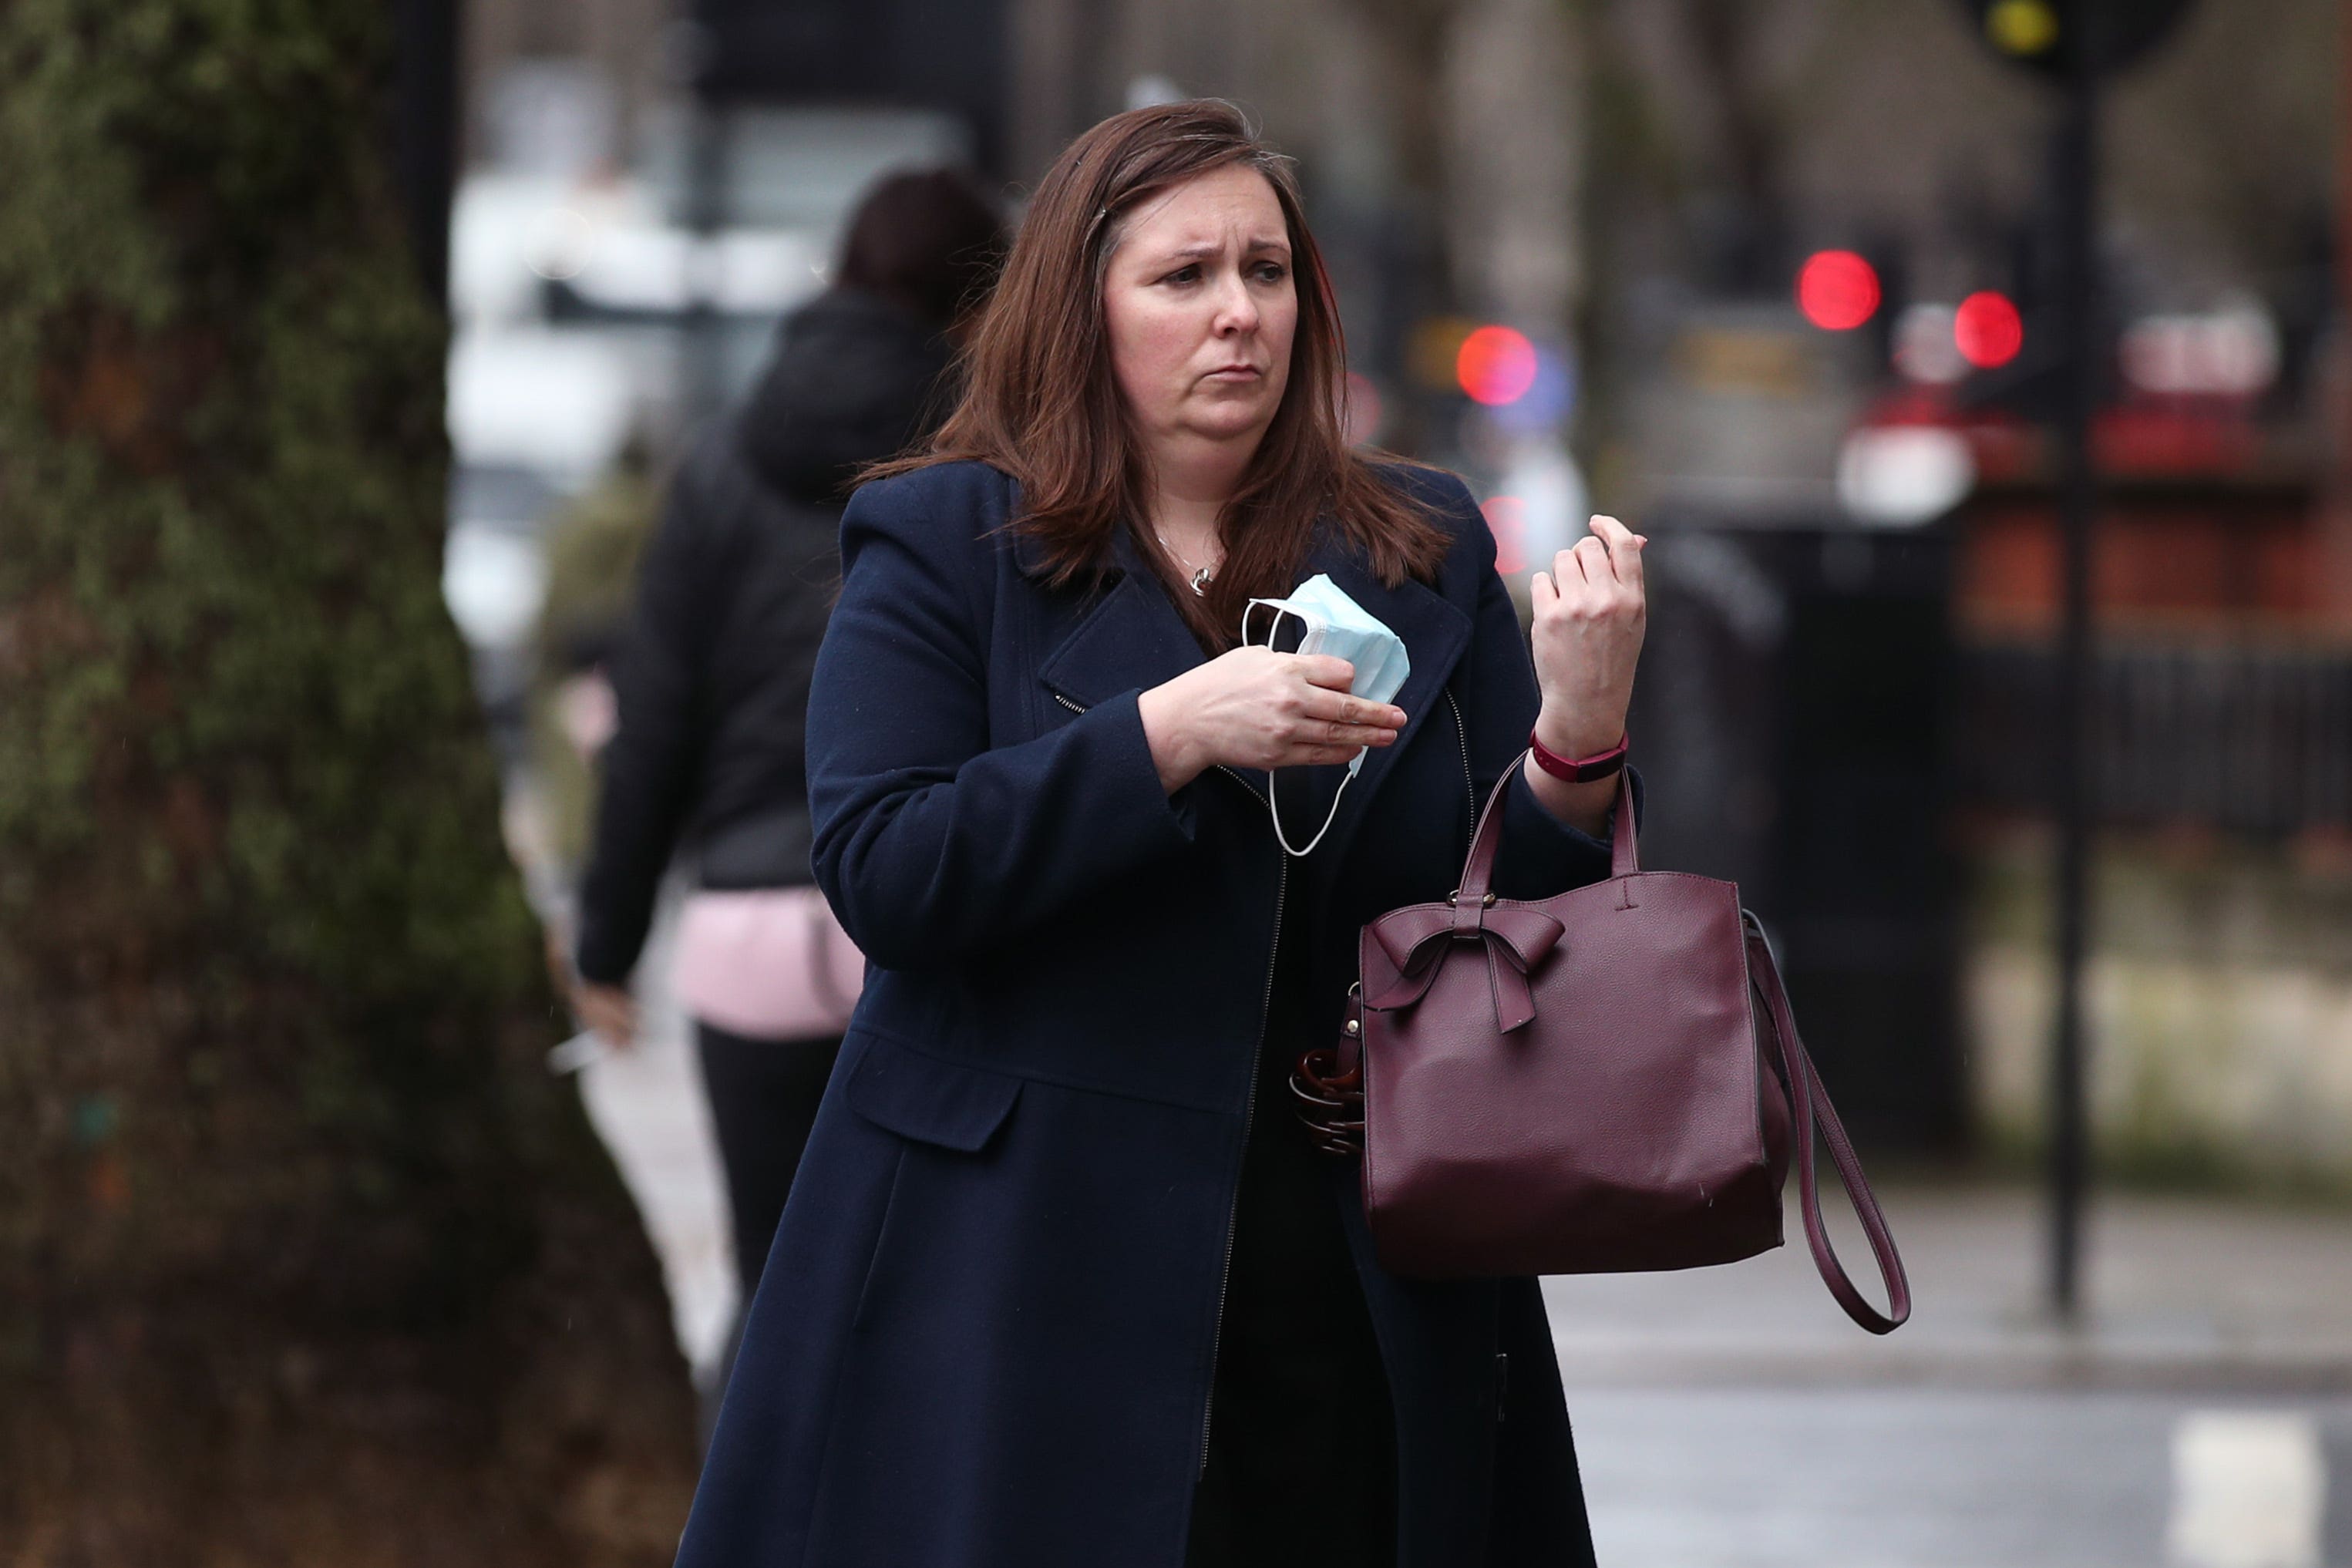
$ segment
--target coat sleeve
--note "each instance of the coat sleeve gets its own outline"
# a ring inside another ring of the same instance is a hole
[[[1444,504],[1455,520],[1478,584],[1471,648],[1465,659],[1471,714],[1467,725],[1478,799],[1485,801],[1507,768],[1511,780],[1505,795],[1502,848],[1495,871],[1495,891],[1501,897],[1535,900],[1608,878],[1613,834],[1597,838],[1553,816],[1534,794],[1518,764],[1541,700],[1528,641],[1516,607],[1496,568],[1496,544],[1462,481],[1448,476]],[[1633,782],[1637,825],[1642,808],[1642,781],[1635,772]]]
[[[663,876],[696,795],[702,752],[709,628],[719,614],[708,596],[710,575],[704,562],[710,521],[693,512],[704,501],[694,480],[696,466],[688,462],[674,482],[663,516],[639,565],[634,609],[609,668],[619,723],[599,759],[600,783],[591,856],[581,891],[576,964],[584,980],[613,985],[625,983],[642,950]]]
[[[992,542],[981,538],[982,520],[929,471],[859,490],[843,518],[843,589],[818,656],[807,730],[816,878],[845,931],[873,963],[896,970],[946,966],[1034,926],[1075,899],[1192,843],[1195,826],[1189,788],[1171,798],[1162,787],[1139,715],[1137,691],[1120,694],[1037,739],[991,748],[985,601],[992,592]]]

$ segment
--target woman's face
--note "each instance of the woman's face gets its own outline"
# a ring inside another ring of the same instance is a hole
[[[1104,304],[1114,369],[1119,389],[1146,441],[1164,450],[1191,441],[1246,442],[1251,449],[1275,416],[1286,388],[1297,312],[1288,231],[1270,182],[1256,171],[1236,163],[1213,170],[1146,199],[1129,217],[1106,268]]]

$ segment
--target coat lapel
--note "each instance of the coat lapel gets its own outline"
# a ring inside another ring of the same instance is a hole
[[[1048,690],[1083,709],[1129,690],[1152,689],[1205,661],[1198,642],[1123,528],[1115,534],[1116,580],[1040,666],[1040,679]],[[1029,541],[1023,536],[1015,547],[1024,571],[1041,571]]]
[[[1042,664],[1039,678],[1049,692],[1085,709],[1128,690],[1150,689],[1205,662],[1199,643],[1123,527],[1114,538],[1119,577]],[[1396,633],[1405,644],[1411,666],[1406,682],[1393,700],[1408,718],[1397,744],[1373,750],[1342,798],[1328,846],[1333,861],[1400,753],[1443,707],[1441,691],[1470,643],[1470,617],[1428,586],[1409,578],[1393,588],[1383,584],[1328,523],[1320,526],[1297,581],[1325,573],[1357,603]],[[1237,770],[1255,793],[1263,793],[1266,779],[1260,770]]]

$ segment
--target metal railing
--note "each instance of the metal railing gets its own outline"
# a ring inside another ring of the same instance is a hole
[[[2234,831],[2279,836],[2315,827],[2352,830],[2352,649],[2107,639],[2095,658],[2092,794],[2100,821],[2137,825],[2189,822]],[[2045,645],[1964,641],[1959,649],[1958,762],[1961,798],[1970,804],[2026,811],[2044,810],[2051,792],[2050,731],[2056,710],[2054,651]]]

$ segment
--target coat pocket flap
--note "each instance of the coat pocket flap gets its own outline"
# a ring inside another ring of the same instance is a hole
[[[913,1140],[970,1153],[983,1148],[1010,1112],[1024,1082],[1019,1077],[938,1058],[870,1035],[845,1088],[848,1103],[858,1114],[884,1129]]]

